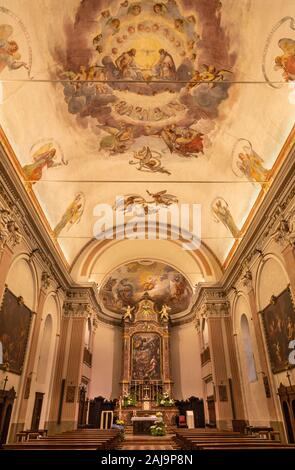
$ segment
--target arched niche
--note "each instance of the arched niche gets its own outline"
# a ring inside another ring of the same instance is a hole
[[[248,320],[246,315],[242,313],[241,320],[241,333],[245,363],[249,382],[253,382],[257,381],[257,375],[254,357],[252,342]]]
[[[29,263],[25,256],[23,256],[15,259],[11,266],[6,279],[6,283],[8,287],[11,292],[18,297],[21,296],[24,300],[25,305],[33,311],[36,309],[37,287],[37,279],[33,263]]]

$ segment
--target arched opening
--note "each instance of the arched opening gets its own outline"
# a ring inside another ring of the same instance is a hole
[[[257,376],[254,357],[252,343],[248,321],[247,317],[244,313],[241,317],[241,333],[242,337],[244,354],[246,366],[248,377],[249,382],[253,382],[257,381]]]
[[[285,400],[283,403],[283,411],[285,424],[287,432],[288,440],[289,443],[294,443],[294,436],[293,432],[292,425],[289,408],[287,403]]]
[[[37,370],[37,377],[36,379],[39,384],[44,384],[48,370],[48,360],[50,352],[51,345],[52,329],[52,318],[50,314],[48,314],[45,321],[43,333],[41,346],[39,360]]]

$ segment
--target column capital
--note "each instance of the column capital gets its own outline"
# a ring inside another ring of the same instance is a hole
[[[196,319],[200,321],[203,318],[221,317],[229,315],[229,310],[230,304],[227,298],[225,290],[221,288],[215,288],[209,287],[204,289],[201,295],[198,300],[196,307],[197,314]],[[196,329],[200,329],[200,325],[197,320],[195,323]]]
[[[77,302],[71,302],[65,301],[63,307],[63,315],[68,317],[79,318],[84,318],[86,319],[91,316],[92,312],[92,310],[91,305],[87,303]]]
[[[96,312],[89,292],[84,289],[77,289],[73,290],[68,290],[63,306],[63,315],[67,317],[80,318],[84,318],[95,317]]]
[[[219,318],[224,317],[229,315],[229,310],[230,304],[227,300],[222,302],[214,302],[204,303],[201,307],[200,316],[207,319],[214,318]]]

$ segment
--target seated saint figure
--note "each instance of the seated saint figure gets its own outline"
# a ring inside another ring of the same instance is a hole
[[[139,69],[136,65],[134,59],[136,55],[136,49],[133,48],[129,50],[124,52],[116,59],[115,64],[122,78],[137,79],[141,78],[141,73]]]
[[[162,49],[159,50],[160,57],[155,67],[155,70],[156,78],[166,80],[174,80],[176,77],[176,69],[174,61],[171,55],[166,50]]]

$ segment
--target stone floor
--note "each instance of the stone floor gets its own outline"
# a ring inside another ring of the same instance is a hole
[[[168,434],[165,436],[156,436],[140,435],[126,434],[124,440],[117,449],[126,450],[168,450],[179,449],[173,440],[173,434]]]

